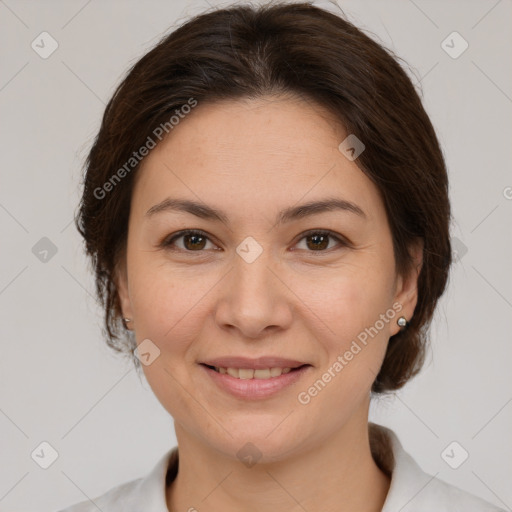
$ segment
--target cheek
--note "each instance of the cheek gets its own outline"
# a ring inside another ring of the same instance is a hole
[[[314,285],[310,280],[298,294],[307,298],[307,306],[311,311],[308,316],[317,315],[317,324],[323,334],[323,338],[330,340],[329,344],[337,348],[342,348],[361,333],[378,323],[378,330],[382,332],[383,337],[389,337],[390,322],[380,322],[381,315],[388,317],[393,315],[394,311],[388,312],[392,305],[392,291],[391,280],[383,279],[385,269],[376,269],[378,272],[369,272],[366,267],[358,270],[353,268],[351,272],[330,273],[325,280],[316,279]],[[379,279],[376,274],[381,274]]]
[[[171,272],[162,265],[156,266],[149,264],[133,268],[131,286],[132,304],[136,319],[136,335],[138,344],[148,338],[158,347],[159,355],[151,364],[142,366],[147,381],[163,407],[173,416],[192,416],[198,414],[193,402],[183,390],[188,387],[190,365],[195,359],[195,347],[194,342],[199,337],[202,322],[201,318],[205,313],[205,280],[197,279],[187,279],[175,272]]]
[[[397,313],[392,307],[390,292],[382,284],[378,287],[362,280],[345,279],[341,278],[335,281],[327,294],[316,293],[309,296],[314,305],[310,308],[317,313],[321,320],[317,324],[323,334],[316,339],[323,345],[325,355],[315,376],[301,388],[298,401],[312,417],[311,429],[317,415],[321,415],[325,422],[335,428],[339,428],[364,402],[378,373],[386,351],[390,325]]]
[[[148,338],[155,342],[162,351],[181,351],[186,344],[187,332],[184,327],[196,313],[193,306],[198,300],[199,291],[193,287],[188,287],[160,263],[156,264],[155,259],[152,255],[137,254],[133,257],[129,268],[130,298],[136,321],[136,332],[138,341]],[[173,340],[172,345],[168,340]]]
[[[317,280],[315,286],[308,286],[308,306],[314,314],[303,311],[311,318],[318,316],[310,330],[315,333],[316,341],[322,345],[324,353],[317,375],[308,385],[313,387],[303,389],[301,404],[309,400],[313,403],[311,411],[316,410],[330,417],[334,425],[343,422],[368,394],[372,384],[379,371],[388,343],[392,322],[396,321],[397,313],[392,307],[392,274],[384,265],[350,265],[339,271],[334,279],[332,273],[326,281]]]

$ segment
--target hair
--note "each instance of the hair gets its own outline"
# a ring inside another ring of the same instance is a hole
[[[445,162],[433,127],[412,82],[393,53],[376,42],[344,18],[308,3],[278,3],[260,6],[240,5],[210,11],[194,17],[166,36],[132,66],[106,106],[100,129],[85,162],[82,197],[75,220],[95,273],[96,292],[104,311],[105,335],[108,345],[118,352],[131,353],[135,345],[124,325],[115,279],[115,269],[126,248],[130,204],[138,163],[130,170],[125,165],[160,126],[168,126],[170,117],[193,99],[199,103],[259,98],[281,94],[296,94],[325,108],[352,134],[365,143],[365,149],[356,160],[357,165],[376,186],[384,203],[391,231],[397,273],[404,275],[415,266],[410,249],[420,238],[423,242],[423,261],[418,279],[418,302],[406,328],[390,338],[381,369],[372,386],[373,393],[382,393],[398,389],[420,370],[425,358],[428,331],[438,299],[444,292],[452,259],[449,231],[451,218]]]

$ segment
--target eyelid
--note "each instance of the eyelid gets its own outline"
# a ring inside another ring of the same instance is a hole
[[[338,247],[352,247],[353,245],[348,239],[337,233],[328,229],[319,228],[315,229],[310,229],[301,233],[294,244],[295,246],[306,237],[314,234],[318,234],[330,237],[338,242]],[[168,249],[171,247],[175,240],[187,235],[198,235],[204,237],[210,242],[215,243],[212,239],[213,237],[203,230],[197,229],[184,229],[164,238],[158,245],[164,249]],[[327,250],[315,251],[305,251],[311,253],[327,254],[336,249],[336,247]],[[205,250],[193,251],[187,251],[180,249],[170,249],[173,250],[190,253],[199,253],[206,252]]]
[[[317,229],[311,229],[304,232],[300,234],[298,239],[296,243],[297,243],[309,235],[318,234],[331,237],[340,243],[340,245],[347,246],[352,246],[351,242],[344,236],[333,231],[328,229],[319,228]],[[329,252],[327,251],[308,251],[311,252]]]
[[[202,230],[198,229],[184,229],[170,235],[164,238],[158,245],[164,249],[168,249],[171,247],[175,240],[187,235],[197,235],[201,236],[205,238],[212,243],[216,243],[212,239],[213,237],[206,232]],[[184,251],[178,248],[179,249],[170,249],[173,250],[180,251],[190,253],[198,253],[205,252],[204,250],[198,251]]]

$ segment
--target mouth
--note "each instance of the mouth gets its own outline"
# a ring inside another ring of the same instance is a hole
[[[310,365],[304,364],[297,367],[277,367],[261,368],[257,369],[249,368],[218,367],[201,363],[206,367],[220,374],[228,375],[234,378],[244,380],[257,379],[259,380],[276,378],[288,373],[293,372]]]
[[[238,399],[251,400],[270,398],[286,388],[291,386],[304,377],[314,366],[299,361],[271,358],[263,358],[252,360],[241,358],[224,358],[199,363],[199,367],[203,369],[208,379],[216,385],[217,389]]]

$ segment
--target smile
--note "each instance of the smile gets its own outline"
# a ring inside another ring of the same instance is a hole
[[[216,367],[210,366],[208,367],[219,373],[229,375],[232,377],[245,380],[252,379],[268,379],[278,377],[284,374],[289,373],[292,369],[288,367],[284,368],[276,367],[272,368],[260,369],[234,368]]]
[[[204,371],[209,382],[215,385],[214,389],[230,395],[236,398],[246,400],[260,400],[270,398],[294,384],[313,368],[310,364],[299,364],[295,367],[289,366],[277,366],[261,367],[262,363],[257,364],[258,368],[243,368],[232,366],[219,366],[202,363],[198,366]]]

